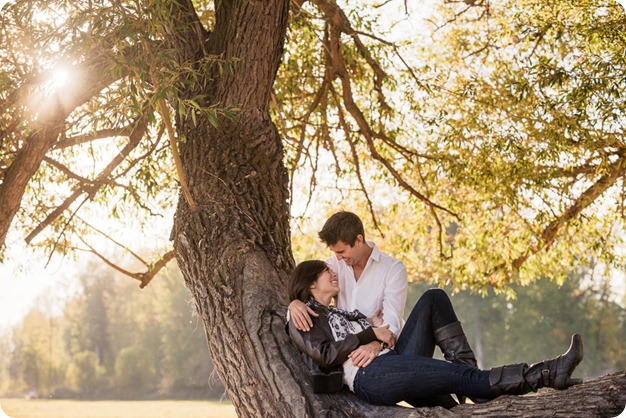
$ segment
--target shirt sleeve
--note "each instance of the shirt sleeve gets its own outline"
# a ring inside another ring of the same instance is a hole
[[[408,288],[406,268],[402,262],[398,261],[390,268],[385,280],[383,292],[383,305],[382,310],[383,318],[383,324],[389,324],[389,329],[398,337],[404,323],[404,312],[406,301]]]

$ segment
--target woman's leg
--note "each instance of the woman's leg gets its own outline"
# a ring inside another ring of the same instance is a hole
[[[453,363],[420,356],[402,355],[392,350],[388,353],[378,357],[367,367],[359,369],[354,380],[354,392],[363,399],[373,404],[386,405],[393,405],[401,401],[410,401],[418,403],[422,400],[433,399],[446,394],[455,393],[473,398],[491,399],[504,394],[520,395],[546,387],[563,390],[582,381],[571,377],[574,370],[583,359],[584,353],[582,338],[579,334],[573,334],[569,348],[565,353],[553,359],[543,361],[529,366],[525,363],[496,367],[487,372],[461,363]]]
[[[450,300],[447,294],[441,289],[428,289],[420,298],[412,310],[410,315],[405,324],[396,343],[395,349],[398,353],[419,356],[432,357],[436,346],[435,331],[458,321]]]
[[[434,347],[439,346],[446,360],[456,363],[462,363],[473,367],[477,367],[475,356],[467,340],[447,293],[441,289],[428,289],[420,298],[413,308],[396,344],[395,348],[398,353],[419,356],[433,357]],[[457,398],[460,403],[465,403],[465,398],[457,393]],[[455,402],[450,395],[446,395],[450,398],[445,401],[446,405],[450,405],[450,401]],[[484,402],[485,400],[474,398],[474,402]]]
[[[455,393],[467,396],[483,398],[494,398],[489,381],[489,371],[484,371],[461,364],[457,364],[422,356],[402,355],[392,351],[387,354],[378,357],[368,366],[358,371],[355,380],[354,391],[360,397],[373,404],[386,405],[393,405],[401,401],[410,401],[417,402]]]

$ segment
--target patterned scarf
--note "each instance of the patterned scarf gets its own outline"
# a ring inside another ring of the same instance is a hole
[[[321,311],[327,315],[328,319],[335,341],[341,341],[345,339],[348,334],[356,334],[366,329],[371,327],[366,318],[360,311],[356,310],[350,312],[334,307],[323,305],[315,300],[306,301],[306,305],[317,311]]]

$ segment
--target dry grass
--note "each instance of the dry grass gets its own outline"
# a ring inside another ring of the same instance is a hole
[[[174,418],[178,417],[191,418],[237,418],[234,408],[230,403],[214,401],[92,401],[28,399],[0,399],[0,418],[55,418]]]

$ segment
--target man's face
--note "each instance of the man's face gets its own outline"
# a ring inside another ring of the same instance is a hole
[[[344,260],[347,265],[352,266],[359,263],[362,257],[362,251],[363,239],[361,235],[359,235],[356,240],[353,246],[347,245],[341,240],[336,243],[332,245],[329,245],[329,249],[334,252],[338,260]]]

